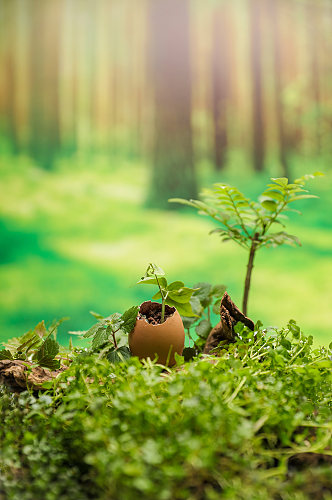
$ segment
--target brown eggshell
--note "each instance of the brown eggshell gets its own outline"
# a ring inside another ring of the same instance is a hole
[[[166,310],[175,312],[169,317],[168,317],[164,323],[155,325],[148,323],[145,319],[137,318],[135,326],[133,330],[129,335],[129,346],[133,355],[137,356],[141,359],[145,359],[149,357],[153,360],[158,356],[158,363],[165,365],[171,366],[175,364],[174,356],[175,352],[181,355],[184,347],[185,335],[184,327],[180,315],[176,309],[166,305]],[[156,308],[156,306],[162,307],[160,304],[147,301],[140,305],[140,314],[146,314],[150,307]]]

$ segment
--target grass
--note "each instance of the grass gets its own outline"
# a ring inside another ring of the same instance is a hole
[[[156,262],[166,270],[171,280],[181,279],[189,285],[199,281],[225,283],[234,301],[240,305],[246,264],[246,253],[232,244],[221,245],[216,235],[208,236],[208,231],[214,227],[209,220],[191,212],[148,210],[144,206],[149,176],[145,165],[138,162],[114,161],[97,156],[92,165],[73,160],[63,159],[53,172],[40,171],[26,158],[15,159],[15,169],[10,158],[2,162],[0,173],[4,189],[0,201],[1,265],[0,269],[2,286],[0,293],[0,341],[21,334],[42,319],[50,321],[55,317],[70,316],[70,320],[62,325],[59,336],[61,342],[67,345],[69,337],[66,331],[87,329],[93,321],[87,312],[92,309],[107,314],[125,309],[147,298],[148,291],[134,286],[149,262]],[[284,326],[290,318],[296,318],[306,333],[314,335],[315,342],[327,344],[331,341],[332,320],[329,310],[332,299],[332,290],[329,277],[332,273],[331,199],[329,195],[332,184],[331,174],[312,183],[312,191],[320,195],[320,200],[308,200],[302,204],[303,217],[291,217],[289,229],[302,239],[303,247],[263,250],[258,254],[249,304],[249,314],[254,320],[260,319],[267,325]],[[235,184],[249,196],[258,194],[268,177],[254,177],[240,165],[240,170],[230,169],[217,176],[203,164],[199,170],[201,185],[208,185],[213,181],[220,180]],[[317,170],[310,165],[303,165],[298,161],[294,168],[301,174]]]

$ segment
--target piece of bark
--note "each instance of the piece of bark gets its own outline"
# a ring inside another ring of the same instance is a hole
[[[32,367],[31,363],[27,361],[15,360],[0,360],[0,384],[5,384],[12,392],[21,392],[28,389],[35,391],[44,390],[42,384],[46,382],[51,381],[59,374],[67,368],[63,366],[60,369],[52,371],[48,369],[37,366]]]
[[[221,341],[226,341],[226,343],[231,343],[235,341],[236,337],[234,330],[236,323],[240,321],[251,330],[254,331],[254,322],[243,314],[234,303],[229,296],[226,291],[221,299],[220,314],[221,321],[211,330],[204,347],[203,353],[207,354],[212,350],[218,346]]]

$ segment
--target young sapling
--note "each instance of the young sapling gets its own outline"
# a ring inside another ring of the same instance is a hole
[[[92,312],[90,313],[99,321],[87,331],[79,332],[69,332],[78,334],[84,338],[92,338],[91,347],[91,352],[99,352],[112,363],[116,363],[131,357],[131,353],[129,347],[126,345],[120,345],[120,340],[128,335],[134,327],[138,312],[138,306],[133,306],[122,314],[118,313],[114,313],[108,317],[104,317],[96,313]]]
[[[211,233],[219,233],[223,243],[230,240],[247,250],[248,254],[247,268],[244,285],[242,311],[247,316],[247,307],[252,274],[256,252],[263,247],[275,247],[283,244],[294,245],[302,245],[297,237],[284,231],[270,232],[271,228],[278,224],[285,228],[284,222],[287,217],[284,213],[288,211],[299,212],[291,208],[292,203],[308,198],[318,198],[308,193],[304,188],[306,181],[323,174],[317,173],[305,175],[291,183],[287,178],[273,178],[257,201],[255,202],[245,197],[237,188],[221,183],[214,184],[213,189],[206,189],[201,193],[204,201],[175,198],[168,201],[188,205],[198,209],[200,214],[210,216],[222,226],[211,231]]]

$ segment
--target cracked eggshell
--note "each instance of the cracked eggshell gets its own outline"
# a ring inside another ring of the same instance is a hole
[[[155,325],[149,323],[144,319],[138,317],[134,328],[129,335],[129,346],[132,354],[140,359],[145,359],[149,357],[153,360],[158,356],[158,362],[164,365],[168,362],[168,367],[175,364],[174,356],[175,352],[181,355],[184,348],[185,334],[183,323],[180,315],[175,308],[166,305],[166,312],[174,312],[168,317],[164,323]],[[139,312],[145,315],[152,311],[161,309],[161,304],[149,301],[141,304]]]

